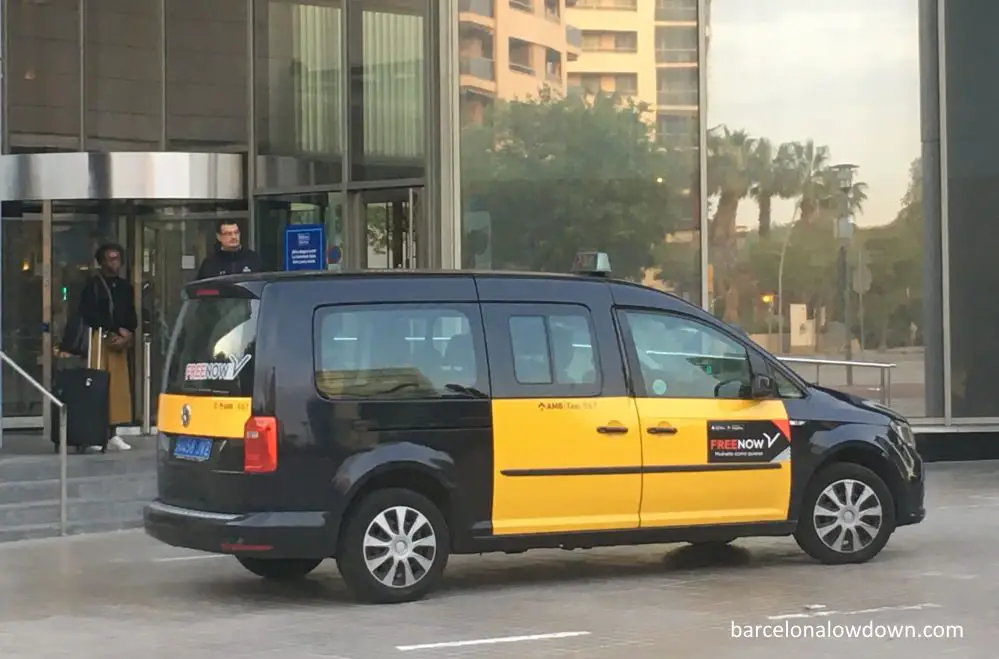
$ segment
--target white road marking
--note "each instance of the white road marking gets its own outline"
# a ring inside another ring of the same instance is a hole
[[[967,574],[944,573],[938,572],[926,572],[919,575],[926,577],[940,577],[958,580],[971,580],[976,579],[979,575]]]
[[[548,640],[575,637],[589,635],[589,631],[574,631],[531,635],[502,637],[434,643],[416,645],[396,646],[399,651],[407,651],[450,648],[493,644]]]
[[[172,562],[193,560],[214,559],[227,557],[227,555],[221,554],[208,554],[202,555],[194,555],[171,557],[159,558],[153,559],[153,562]]]
[[[771,620],[796,619],[824,617],[838,615],[858,615],[894,611],[898,611],[921,610],[933,608],[941,608],[941,605],[933,603],[920,603],[922,604],[909,605],[888,606],[857,610],[843,611],[834,610],[822,611],[816,611],[809,613],[795,613],[772,616],[767,617]]]

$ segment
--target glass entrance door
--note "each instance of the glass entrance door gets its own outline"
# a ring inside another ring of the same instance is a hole
[[[142,339],[150,343],[149,381],[151,410],[150,419],[152,424],[156,424],[156,407],[171,330],[181,307],[184,286],[194,279],[203,260],[215,249],[217,224],[221,218],[240,226],[244,244],[246,240],[246,213],[241,211],[200,211],[186,207],[155,208],[145,206],[137,216],[137,233],[142,239],[136,251],[134,266],[136,275],[133,281],[141,301],[140,319]],[[135,399],[143,402],[135,407],[140,410],[144,400],[144,347],[138,341],[136,361],[141,366],[136,369]]]
[[[421,238],[418,228],[422,226],[423,198],[423,188],[397,188],[367,191],[363,192],[363,217],[367,241],[367,267],[373,269],[414,269],[426,266],[418,260],[418,248]]]

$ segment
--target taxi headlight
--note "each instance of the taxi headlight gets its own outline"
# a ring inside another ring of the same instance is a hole
[[[912,448],[916,448],[916,440],[910,424],[905,422],[891,421],[890,427],[900,440]]]

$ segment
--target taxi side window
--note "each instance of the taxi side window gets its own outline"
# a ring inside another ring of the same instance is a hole
[[[750,397],[751,369],[748,352],[739,342],[701,322],[668,313],[639,311],[621,311],[620,316],[627,327],[639,366],[638,381],[639,389],[644,388],[644,397],[679,398],[714,398],[737,399]]]
[[[508,322],[514,360],[514,375],[520,384],[595,384],[597,377],[592,348],[593,342],[587,317],[583,315],[511,315]]]
[[[786,376],[778,371],[774,370],[773,374],[777,389],[778,397],[783,398],[805,398],[805,393]]]
[[[314,364],[316,389],[327,398],[364,399],[430,399],[474,396],[487,389],[480,327],[470,319],[477,317],[475,305],[456,305],[466,308],[429,307],[425,305],[380,305],[345,305],[320,308],[316,312],[314,324]]]
[[[587,397],[600,395],[603,381],[593,321],[590,311],[586,306],[566,303],[487,303],[482,304],[489,354],[492,395],[498,398]]]

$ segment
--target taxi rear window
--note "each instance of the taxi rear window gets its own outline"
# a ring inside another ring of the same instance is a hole
[[[254,365],[253,361],[260,300],[255,299],[220,297],[201,297],[189,299],[184,302],[175,325],[167,358],[162,391],[166,393],[239,397],[252,397]]]

